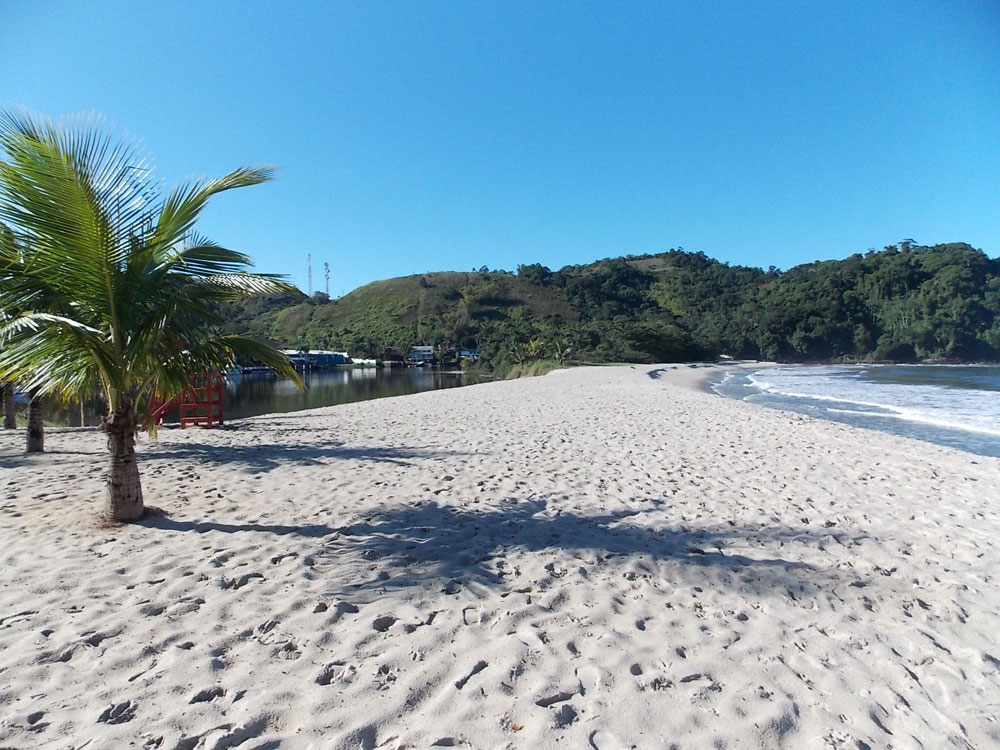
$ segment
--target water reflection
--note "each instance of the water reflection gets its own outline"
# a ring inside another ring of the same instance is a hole
[[[422,391],[463,386],[475,381],[469,376],[460,372],[450,372],[419,368],[386,370],[371,368],[357,368],[319,371],[306,374],[303,379],[307,387],[305,391],[299,391],[290,380],[278,380],[268,374],[247,374],[239,381],[229,383],[225,404],[225,419],[235,419],[271,413],[297,411],[390,396],[404,395]]]
[[[98,426],[105,411],[103,399],[96,396],[81,402],[77,400],[65,402],[47,398],[43,399],[43,419],[45,424],[51,425],[77,427],[84,426]],[[18,393],[15,398],[16,421],[19,428],[25,427],[28,416],[28,400],[25,395]]]
[[[355,368],[317,371],[302,376],[307,388],[301,392],[290,380],[279,380],[269,373],[251,373],[228,380],[224,406],[225,420],[229,420],[272,413],[297,411],[390,396],[406,395],[422,391],[456,387],[480,381],[474,377],[460,372],[432,370],[428,368],[391,369]],[[50,425],[81,426],[81,418],[87,426],[98,425],[104,412],[102,400],[96,398],[81,405],[77,402],[62,404],[51,402],[45,403],[45,422]],[[26,418],[26,404],[19,404],[19,426],[24,426]],[[175,411],[164,420],[169,423],[178,421]]]

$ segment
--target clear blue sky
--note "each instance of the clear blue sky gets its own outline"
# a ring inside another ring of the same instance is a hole
[[[261,271],[284,272],[305,289],[307,251],[313,254],[314,289],[322,290],[322,262],[331,263],[333,295],[378,278],[429,271],[541,262],[551,267],[681,246],[733,263],[783,266],[846,255],[911,237],[922,243],[967,241],[995,257],[1000,251],[1000,3],[993,1],[817,2],[482,3],[476,2],[72,2],[0,0],[0,102],[51,115],[97,110],[143,141],[168,184],[190,175],[219,175],[242,163],[279,165],[276,183],[219,196],[199,227],[219,243],[250,253]]]

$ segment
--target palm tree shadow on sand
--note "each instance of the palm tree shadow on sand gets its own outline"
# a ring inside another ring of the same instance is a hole
[[[337,527],[320,524],[293,526],[179,521],[156,515],[141,522],[148,527],[178,531],[262,532],[316,539],[316,549],[300,559],[310,575],[329,579],[332,595],[371,594],[412,587],[456,593],[464,589],[519,591],[538,583],[517,567],[524,553],[553,554],[545,567],[548,577],[603,575],[612,570],[626,582],[647,579],[660,583],[729,587],[742,592],[764,596],[775,592],[795,598],[849,583],[864,585],[854,573],[848,582],[844,573],[803,561],[776,556],[776,550],[822,551],[826,544],[851,545],[854,537],[776,527],[748,527],[726,524],[710,527],[649,526],[638,523],[645,511],[622,511],[593,515],[550,509],[545,499],[531,499],[482,510],[423,501],[377,513],[362,522]]]
[[[421,448],[349,445],[327,438],[305,442],[263,442],[246,445],[224,445],[200,442],[159,444],[142,457],[144,462],[166,461],[170,462],[185,461],[209,465],[222,465],[241,468],[252,473],[263,473],[291,465],[322,465],[332,461],[363,461],[389,463],[404,466],[409,465],[411,459],[439,458],[464,454],[454,451],[429,451]]]
[[[775,548],[823,544],[821,540],[805,532],[773,527],[749,528],[734,525],[709,528],[648,526],[636,523],[642,511],[623,511],[594,515],[548,509],[545,499],[532,499],[481,512],[431,501],[391,510],[362,523],[343,528],[337,538],[326,540],[317,559],[335,565],[346,557],[358,557],[378,569],[354,586],[358,588],[377,586],[386,589],[443,584],[447,592],[467,587],[516,588],[533,582],[519,579],[515,565],[506,560],[512,552],[546,553],[558,551],[571,553],[554,557],[547,571],[551,576],[586,575],[616,557],[626,581],[667,575],[671,580],[730,586],[761,594],[777,590],[794,595],[832,586],[838,577],[820,566],[774,556]]]

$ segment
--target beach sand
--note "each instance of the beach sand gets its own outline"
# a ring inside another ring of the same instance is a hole
[[[162,509],[139,524],[109,529],[97,521],[105,457],[103,439],[93,430],[49,430],[45,455],[24,456],[22,431],[0,435],[0,747],[107,748],[779,748],[987,748],[1000,746],[1000,604],[997,501],[1000,461],[725,399],[691,388],[708,369],[666,365],[572,369],[548,375],[241,421],[224,430],[163,430],[158,441],[141,440],[140,459],[147,504]]]

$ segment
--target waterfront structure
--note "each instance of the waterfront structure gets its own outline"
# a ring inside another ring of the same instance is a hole
[[[353,363],[351,357],[345,352],[341,352],[325,350],[308,350],[307,355],[310,362],[316,366],[322,367],[349,364]]]
[[[434,350],[432,346],[411,346],[409,357],[409,361],[414,364],[429,364],[433,362],[434,358]]]

